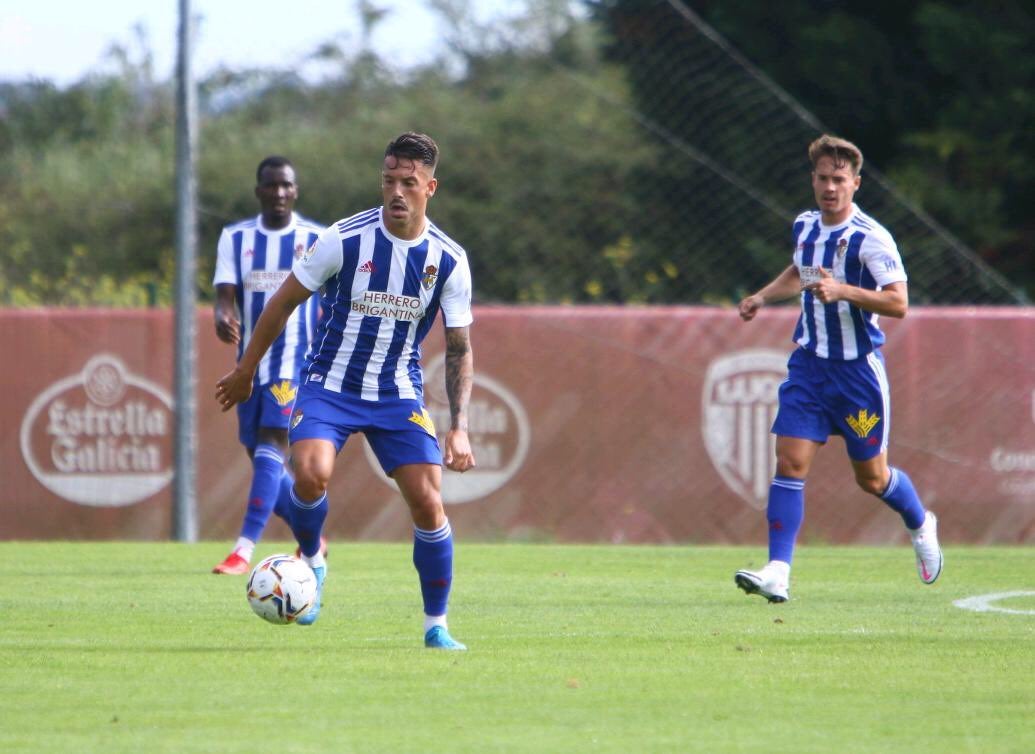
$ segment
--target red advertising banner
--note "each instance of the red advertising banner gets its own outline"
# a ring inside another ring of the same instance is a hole
[[[770,427],[796,316],[794,308],[770,308],[746,325],[729,309],[686,307],[479,307],[472,330],[476,367],[470,426],[479,467],[463,475],[444,471],[443,492],[453,526],[465,539],[580,542],[759,543],[766,541],[765,499],[775,462]],[[172,534],[173,320],[169,311],[81,310],[0,310],[0,340],[9,359],[0,468],[0,539],[166,539]],[[1035,543],[1035,310],[1014,308],[914,308],[904,321],[881,321],[889,337],[884,349],[892,391],[890,462],[908,471],[925,503],[939,514],[942,541],[964,543]],[[210,312],[198,311],[198,517],[202,539],[232,539],[238,531],[251,475],[250,462],[237,440],[236,414],[220,412],[213,398],[215,380],[232,367],[236,351],[215,338]],[[807,485],[803,541],[905,544],[907,540],[898,515],[856,488],[842,440],[833,437],[817,458]],[[345,445],[331,484],[328,534],[339,539],[405,540],[412,535],[406,507],[359,437]],[[427,340],[424,361],[427,405],[440,430],[448,425],[439,329]],[[274,520],[267,537],[289,538],[286,527]]]

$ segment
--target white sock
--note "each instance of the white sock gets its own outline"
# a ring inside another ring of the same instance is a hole
[[[246,561],[250,562],[254,552],[255,542],[245,537],[239,537],[236,542],[233,551]]]
[[[425,633],[433,627],[436,626],[442,626],[443,628],[447,628],[446,615],[434,616],[425,615],[424,620],[424,629]]]
[[[308,556],[302,555],[302,560],[308,564],[311,568],[324,567],[327,565],[321,548],[314,556]]]

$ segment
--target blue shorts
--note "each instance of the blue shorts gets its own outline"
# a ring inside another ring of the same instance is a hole
[[[890,394],[883,358],[879,351],[874,351],[863,357],[848,361],[824,359],[807,350],[799,348],[791,354],[788,364],[788,379],[779,387],[779,409],[771,431],[779,436],[801,438],[824,443],[832,433],[845,437],[848,455],[855,461],[868,460],[886,451],[890,426]]]
[[[371,401],[325,389],[321,386],[305,383],[299,390],[289,432],[289,439],[292,444],[304,439],[323,439],[332,442],[339,453],[351,434],[359,432],[363,433],[385,473],[389,475],[400,466],[413,463],[442,464],[442,455],[431,416],[420,400],[404,399]]]
[[[252,393],[248,400],[238,404],[237,409],[239,424],[239,441],[250,450],[254,450],[258,442],[258,433],[261,428],[288,429],[297,388],[297,380],[279,380],[262,385],[254,385]]]

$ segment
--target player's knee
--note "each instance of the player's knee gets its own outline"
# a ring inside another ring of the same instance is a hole
[[[327,481],[317,478],[309,478],[296,475],[294,487],[296,493],[303,501],[312,501],[317,500],[325,494],[328,486]]]
[[[414,525],[427,532],[433,532],[441,527],[446,521],[446,513],[440,502],[438,505],[432,505],[410,506],[410,515],[413,520]]]
[[[417,527],[427,530],[435,530],[442,526],[446,519],[441,498],[438,494],[427,494],[408,501],[413,522]]]
[[[777,454],[777,466],[776,473],[780,476],[796,478],[801,479],[805,478],[809,468],[809,464],[805,461],[789,454]]]
[[[886,486],[886,481],[877,475],[860,475],[856,474],[856,480],[857,484],[863,491],[876,496],[880,496],[883,493]]]
[[[304,461],[300,462],[296,458],[293,468],[295,476],[295,489],[298,495],[305,500],[315,500],[322,496],[327,490],[331,475],[331,469],[314,461]]]

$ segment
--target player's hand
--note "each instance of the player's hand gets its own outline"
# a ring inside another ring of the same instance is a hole
[[[825,304],[833,303],[842,299],[842,284],[837,281],[829,270],[820,267],[819,271],[820,279],[816,282],[806,286],[806,290],[812,291],[816,298]]]
[[[237,404],[248,400],[252,392],[253,375],[246,373],[236,367],[233,371],[223,376],[217,383],[215,397],[224,413]]]
[[[240,323],[235,314],[224,312],[217,312],[215,318],[215,328],[217,336],[221,340],[226,343],[235,344],[239,344],[241,340],[241,336]]]
[[[462,473],[476,466],[467,431],[459,429],[452,429],[447,432],[445,440],[444,461],[447,468]]]
[[[743,299],[740,303],[738,308],[741,319],[745,321],[752,320],[765,303],[761,296],[754,294]]]

